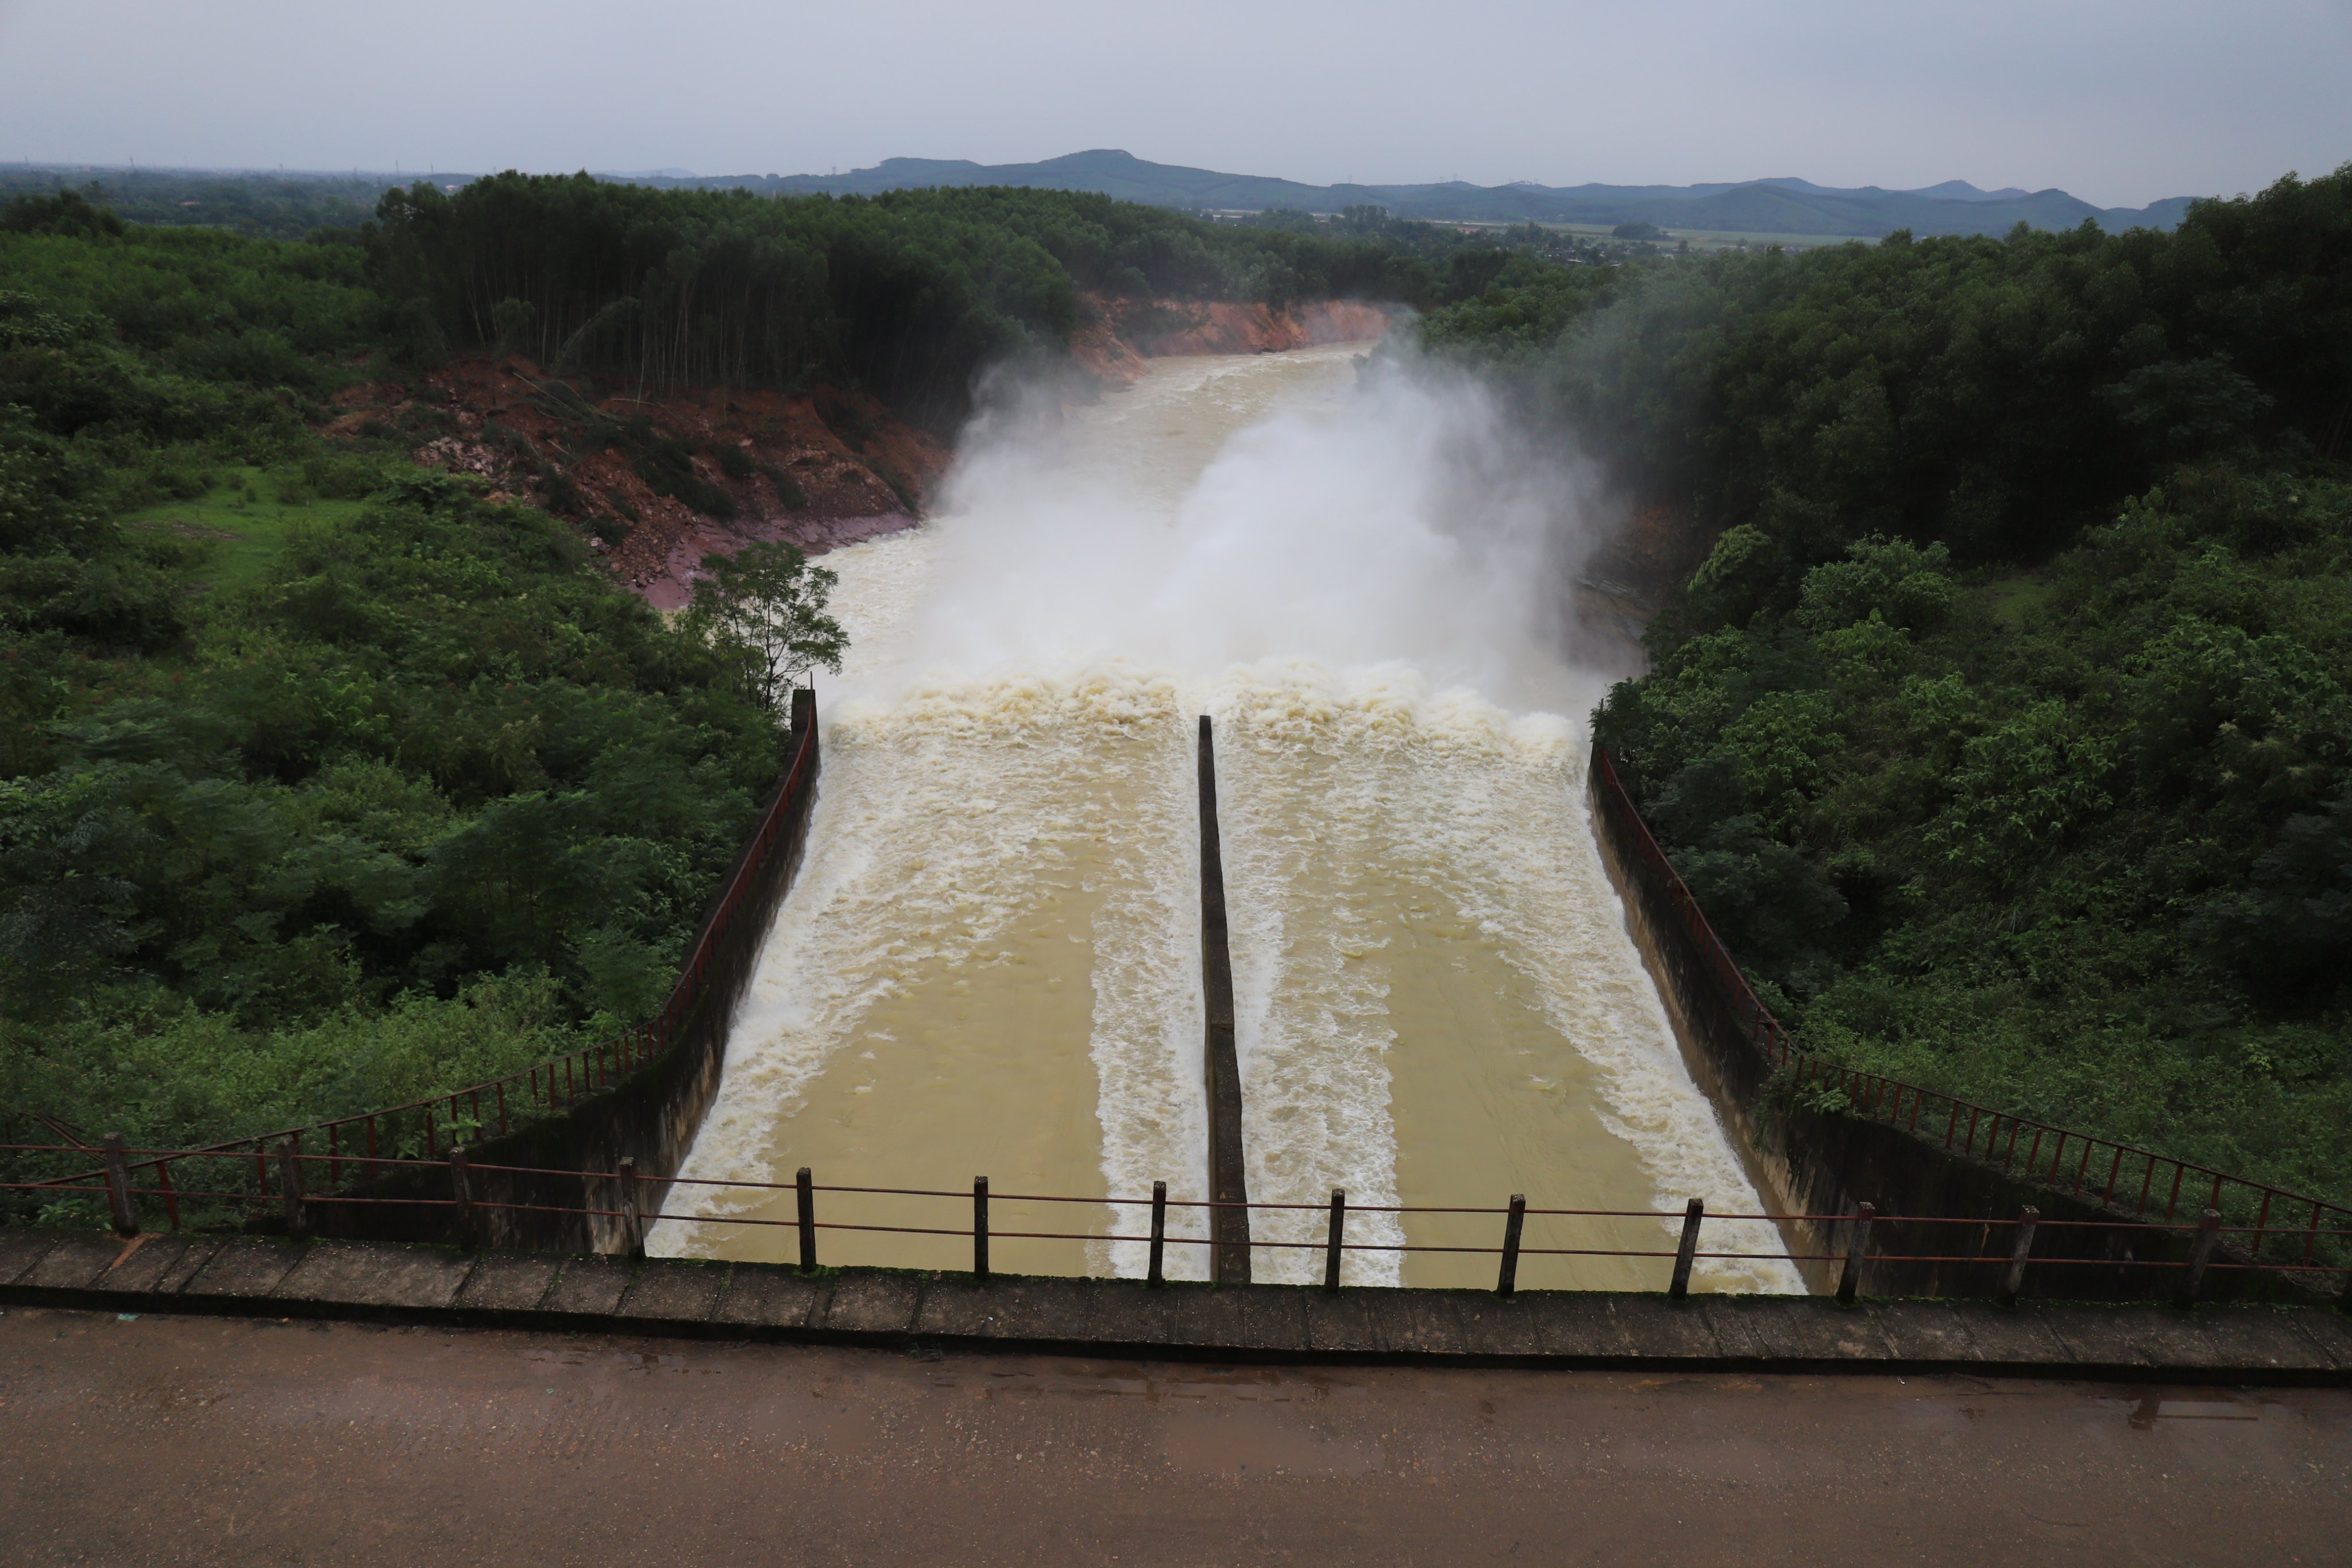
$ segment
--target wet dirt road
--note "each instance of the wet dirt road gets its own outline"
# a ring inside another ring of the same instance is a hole
[[[1646,1379],[1629,1374],[1336,1367],[1286,1369],[877,1352],[339,1324],[9,1310],[0,1317],[0,1562],[9,1564],[1175,1563],[2342,1563],[2352,1530],[2352,1390],[2231,1390],[1881,1377]]]

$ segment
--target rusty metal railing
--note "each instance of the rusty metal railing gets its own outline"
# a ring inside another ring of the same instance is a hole
[[[2258,1226],[2230,1226],[2210,1206],[2192,1224],[2044,1219],[2030,1205],[2011,1219],[1878,1214],[1867,1204],[1848,1214],[1711,1213],[1696,1198],[1679,1211],[1536,1207],[1516,1194],[1502,1206],[1351,1204],[1336,1189],[1328,1204],[1170,1199],[1164,1181],[1146,1198],[992,1192],[984,1176],[971,1190],[818,1184],[804,1167],[792,1183],[671,1178],[668,1186],[756,1194],[793,1194],[792,1217],[664,1211],[645,1198],[659,1185],[625,1161],[617,1171],[573,1172],[468,1162],[461,1145],[441,1160],[386,1157],[383,1165],[446,1172],[447,1196],[373,1197],[312,1189],[305,1173],[331,1172],[334,1155],[299,1152],[289,1137],[268,1158],[277,1178],[268,1191],[243,1184],[249,1158],[239,1150],[139,1150],[110,1136],[98,1181],[39,1184],[38,1190],[103,1196],[117,1233],[137,1236],[143,1206],[179,1228],[183,1204],[276,1208],[291,1234],[304,1234],[320,1207],[394,1204],[445,1213],[449,1241],[472,1246],[484,1211],[521,1207],[621,1220],[625,1249],[642,1256],[646,1228],[660,1221],[775,1228],[795,1233],[801,1267],[817,1268],[822,1232],[970,1238],[974,1274],[991,1273],[991,1241],[1035,1240],[1140,1244],[1148,1247],[1147,1281],[1164,1281],[1167,1246],[1216,1246],[1212,1235],[1170,1235],[1169,1211],[1244,1210],[1328,1215],[1323,1240],[1252,1240],[1254,1248],[1321,1253],[1325,1289],[1340,1289],[1348,1254],[1494,1256],[1498,1295],[1515,1294],[1522,1259],[1622,1258],[1670,1264],[1668,1296],[1687,1295],[1696,1265],[1711,1262],[1811,1261],[1841,1266],[1837,1295],[1851,1300],[1874,1265],[1975,1264],[1998,1272],[2000,1297],[2019,1298],[2041,1270],[2091,1268],[2168,1271],[2177,1300],[2196,1300],[2210,1277],[2257,1271],[2305,1277],[2314,1294],[2332,1287],[2352,1307],[2352,1265],[2336,1262],[2285,1265],[2224,1254],[2223,1243],[2259,1237]],[[1481,1216],[1500,1223],[1494,1246],[1348,1240],[1345,1226],[1349,1215]],[[1675,1246],[1654,1247],[1537,1246],[1524,1241],[1528,1218],[1651,1222],[1678,1231]],[[955,1225],[888,1225],[817,1217],[819,1194],[917,1198],[970,1204],[969,1219]],[[992,1228],[991,1202],[1149,1211],[1149,1231]],[[1769,1223],[1843,1239],[1828,1252],[1804,1253],[1703,1247],[1703,1227],[1708,1224]],[[2141,1240],[2157,1236],[2187,1243],[2181,1258],[2038,1251],[2038,1241],[2061,1233],[2122,1228]],[[499,1176],[567,1176],[583,1184],[579,1205],[513,1205],[484,1195]],[[1874,1245],[1888,1226],[1956,1227],[1959,1241],[1937,1252],[1897,1252]],[[228,1181],[173,1184],[164,1174],[175,1164],[209,1161]],[[2352,1227],[2312,1228],[2310,1241],[2341,1256],[2352,1251]],[[0,1152],[73,1152],[81,1146],[15,1144]],[[618,1208],[589,1200],[590,1193],[619,1192]],[[153,1185],[135,1185],[133,1172],[154,1173]],[[32,1184],[0,1184],[0,1190],[25,1190]]]

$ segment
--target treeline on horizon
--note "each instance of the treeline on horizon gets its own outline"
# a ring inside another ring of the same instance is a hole
[[[2193,206],[2177,232],[2067,232],[1855,244],[1798,255],[1721,255],[1662,270],[1550,274],[1429,315],[1423,342],[1511,380],[1527,406],[1710,550],[1649,626],[1650,673],[1618,686],[1596,714],[1596,741],[1618,755],[1650,823],[1727,942],[1802,1043],[1836,1059],[2340,1199],[2352,1198],[2352,165],[2327,176]]]
[[[917,190],[869,197],[763,196],[742,191],[668,190],[596,180],[503,173],[447,194],[428,184],[387,193],[363,238],[373,284],[402,317],[410,353],[428,358],[445,346],[512,348],[559,372],[633,380],[798,387],[824,374],[852,377],[911,418],[950,435],[966,416],[982,369],[1061,351],[1079,323],[1082,295],[1289,303],[1303,299],[1366,298],[1424,308],[1480,294],[1513,265],[1532,277],[1542,264],[1513,246],[1360,212],[1336,225],[1222,225],[1095,195],[1003,187]]]
[[[383,192],[404,181],[373,174],[277,173],[131,168],[96,170],[0,164],[0,206],[24,195],[52,199],[68,191],[131,224],[216,228],[248,237],[301,239],[324,227],[356,227],[370,219]]]
[[[75,211],[102,211],[120,220],[360,248],[362,281],[379,297],[373,345],[400,363],[429,369],[449,352],[504,349],[527,354],[549,371],[665,386],[689,384],[805,388],[820,378],[861,385],[945,436],[970,413],[972,384],[985,367],[1062,351],[1085,311],[1082,295],[1268,302],[1353,297],[1426,310],[1543,273],[1547,259],[1601,259],[1601,253],[1532,226],[1472,235],[1363,206],[1328,221],[1277,210],[1230,224],[1086,193],[996,186],[910,191],[872,196],[764,195],[745,190],[666,189],[582,174],[470,176],[452,192],[429,180],[387,189],[379,178],[115,171],[76,190],[55,172],[0,170],[0,194],[51,213],[46,226],[76,228]]]

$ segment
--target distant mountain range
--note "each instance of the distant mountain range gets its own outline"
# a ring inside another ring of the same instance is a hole
[[[1028,164],[985,165],[961,160],[888,159],[875,167],[834,175],[691,176],[681,171],[609,176],[660,184],[743,187],[783,193],[871,194],[914,187],[1000,184],[1093,192],[1142,203],[1190,209],[1254,211],[1275,207],[1332,214],[1352,205],[1375,205],[1402,217],[1460,221],[1527,221],[1610,226],[1641,220],[1669,228],[1736,233],[1875,237],[1900,227],[1918,235],[2001,234],[2021,222],[2043,229],[2069,229],[2089,217],[2108,229],[2175,226],[2192,198],[2168,198],[2142,208],[2101,209],[2057,189],[1983,191],[1957,179],[1919,190],[1839,189],[1790,177],[1683,186],[1546,185],[1527,182],[1485,188],[1467,183],[1319,185],[1150,163],[1122,151],[1098,149]]]
[[[1404,218],[1548,224],[1639,224],[1748,235],[1827,235],[1869,240],[1898,227],[1918,235],[2000,235],[2022,223],[2036,228],[2072,228],[2090,217],[2103,228],[2173,228],[2194,198],[2179,195],[2139,207],[2097,207],[2063,191],[1982,191],[1957,178],[1916,191],[1884,191],[1875,184],[1847,192],[1803,179],[1757,179],[1717,185],[1474,185],[1459,180],[1435,185],[1308,185],[1257,174],[1226,174],[1154,162],[1107,149],[1032,163],[982,164],[955,157],[894,157],[848,174],[734,174],[698,177],[681,169],[610,176],[661,185],[743,185],[755,191],[866,195],[928,185],[1039,185],[1046,191],[1094,191],[1133,202],[1210,212],[1261,212],[1270,206],[1324,213],[1370,204]]]

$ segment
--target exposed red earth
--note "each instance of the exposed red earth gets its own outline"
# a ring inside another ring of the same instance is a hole
[[[419,463],[486,479],[495,494],[527,498],[571,520],[624,584],[663,609],[686,604],[702,555],[761,540],[789,540],[814,553],[911,525],[950,456],[942,442],[897,418],[870,395],[821,386],[809,396],[736,389],[595,389],[550,376],[524,357],[461,358],[414,382],[356,386],[342,392],[330,433],[355,433],[374,421],[418,441],[412,453]],[[682,498],[654,459],[664,452],[689,468],[703,493],[732,500],[731,518]]]
[[[1081,325],[1072,339],[1072,358],[1099,379],[1117,384],[1132,384],[1150,358],[1276,352],[1347,342],[1377,340],[1392,321],[1390,314],[1374,305],[1347,300],[1312,301],[1277,309],[1262,303],[1131,300],[1088,295],[1082,301]]]
[[[467,355],[417,378],[351,386],[337,395],[329,434],[398,432],[420,464],[482,478],[496,496],[527,499],[571,521],[616,577],[659,609],[688,604],[705,554],[730,554],[754,541],[789,541],[813,555],[915,525],[953,456],[946,443],[900,418],[871,395],[822,385],[803,396],[743,389],[614,387],[553,376],[523,356]],[[1379,337],[1391,320],[1381,309],[1351,301],[1319,301],[1278,310],[1261,304],[1131,301],[1087,298],[1071,357],[1100,384],[1131,384],[1152,357],[1268,352]]]

